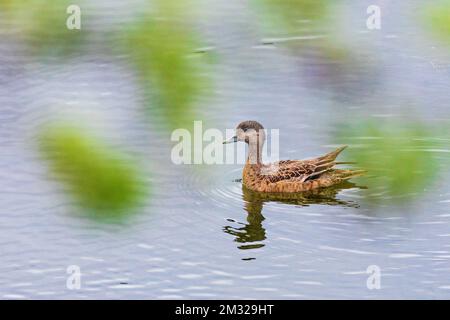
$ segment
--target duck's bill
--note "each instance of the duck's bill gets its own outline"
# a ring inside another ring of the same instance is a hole
[[[237,138],[237,136],[233,136],[233,137],[227,140],[223,141],[223,145],[224,144],[234,143],[238,141]]]

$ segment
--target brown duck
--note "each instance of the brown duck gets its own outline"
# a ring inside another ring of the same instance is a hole
[[[265,134],[263,126],[259,123],[255,121],[244,121],[239,124],[236,129],[236,135],[223,143],[231,143],[241,141],[246,142],[249,147],[247,160],[243,172],[243,182],[244,186],[251,190],[258,192],[273,193],[291,193],[309,191],[320,188],[328,187],[339,184],[351,178],[362,175],[366,172],[362,170],[351,170],[335,169],[333,166],[346,163],[334,161],[340,153],[347,147],[345,146],[341,147],[323,156],[317,158],[305,160],[284,160],[268,164],[263,164],[261,160],[262,150],[265,140]]]

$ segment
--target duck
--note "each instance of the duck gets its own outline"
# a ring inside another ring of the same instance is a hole
[[[352,178],[360,176],[367,172],[364,170],[336,169],[335,166],[341,164],[353,164],[350,162],[339,162],[335,161],[338,156],[347,146],[340,147],[322,156],[310,159],[302,160],[283,160],[267,164],[262,163],[262,149],[266,139],[264,127],[259,122],[252,120],[249,120],[239,123],[235,130],[236,135],[222,142],[225,144],[239,142],[245,142],[248,146],[248,156],[243,170],[242,179],[243,185],[248,189],[255,192],[266,193],[293,193],[308,192],[313,190],[335,186],[340,184]]]

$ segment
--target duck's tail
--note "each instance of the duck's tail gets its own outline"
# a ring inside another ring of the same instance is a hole
[[[365,174],[367,172],[364,170],[359,170],[339,169],[331,169],[318,178],[317,180],[320,187],[328,187],[340,184],[352,178],[360,176]]]
[[[332,168],[336,165],[349,164],[355,164],[355,162],[340,162],[334,161],[342,151],[348,147],[345,145],[319,158],[318,159],[317,172],[310,176],[316,176],[323,173],[328,172],[328,174],[324,180],[329,180],[324,184],[330,184],[330,185],[342,182],[358,176],[364,175],[367,171],[363,170],[339,169]]]
[[[361,176],[367,173],[367,171],[365,170],[347,170],[337,169],[333,171],[335,177],[339,179],[340,181],[344,181],[352,178]]]
[[[319,158],[320,160],[325,161],[334,161],[341,152],[349,146],[345,145]]]

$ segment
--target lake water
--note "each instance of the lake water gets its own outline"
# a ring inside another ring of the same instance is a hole
[[[426,298],[450,298],[450,199],[449,174],[443,169],[437,182],[407,206],[382,205],[375,210],[362,199],[362,186],[357,183],[288,201],[270,201],[243,190],[240,182],[242,165],[176,166],[170,162],[171,134],[157,129],[158,118],[145,118],[142,113],[142,91],[127,64],[128,56],[111,56],[99,40],[98,49],[64,62],[39,63],[23,53],[22,45],[14,39],[0,40],[0,298],[8,298],[203,299]],[[345,40],[354,53],[351,64],[342,64],[323,58],[317,44],[321,38],[334,35],[306,28],[301,34],[267,34],[259,29],[251,8],[240,1],[200,1],[201,10],[207,18],[199,23],[208,47],[220,57],[215,73],[216,83],[213,94],[206,100],[198,118],[208,127],[233,128],[242,120],[256,119],[268,128],[280,128],[280,154],[282,159],[298,159],[316,156],[332,150],[336,123],[356,115],[366,115],[380,120],[399,117],[402,106],[413,106],[414,112],[428,123],[439,125],[450,119],[450,66],[448,53],[431,40],[415,17],[421,6],[421,1],[394,3],[380,1],[384,11],[382,30],[368,31],[365,25],[367,7],[373,1],[343,1],[339,7],[346,18]],[[138,156],[152,185],[152,195],[142,207],[120,224],[105,224],[78,213],[71,199],[62,192],[57,182],[48,179],[45,164],[40,160],[35,147],[36,127],[62,110],[81,114],[114,143]],[[94,27],[105,29],[125,19],[134,6],[120,6],[124,16],[117,14],[116,1],[91,5],[101,19]],[[78,265],[82,273],[81,290],[69,290],[66,286],[69,265]],[[381,272],[381,289],[367,289],[367,267],[377,265]],[[441,139],[439,148],[434,151],[443,164],[449,157],[449,140]],[[306,48],[301,55],[292,55],[286,45],[289,41],[305,42]],[[303,40],[289,38],[311,36]]]

